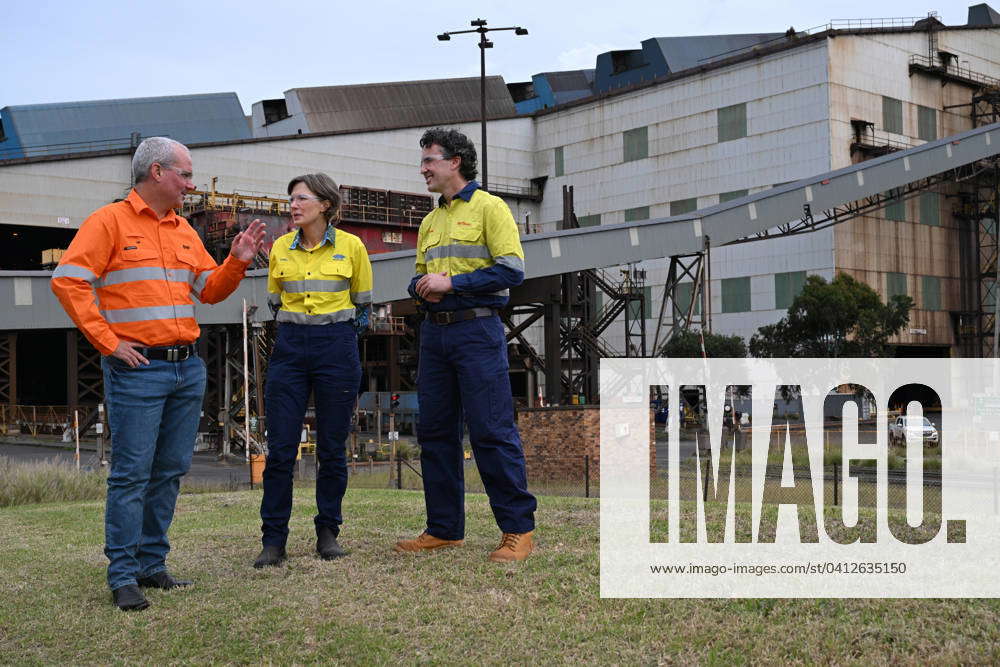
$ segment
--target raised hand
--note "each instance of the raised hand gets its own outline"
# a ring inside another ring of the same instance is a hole
[[[254,219],[247,228],[247,229],[239,233],[234,239],[231,248],[230,254],[241,261],[248,262],[255,257],[262,246],[266,231],[266,226],[258,219]]]

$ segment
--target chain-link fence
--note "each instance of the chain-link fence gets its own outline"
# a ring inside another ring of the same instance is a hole
[[[600,497],[599,460],[585,455],[561,457],[526,456],[528,488],[537,495]],[[679,499],[691,501],[700,496],[703,500],[727,502],[731,476],[737,502],[750,501],[754,475],[754,467],[743,465],[731,466],[727,460],[720,462],[717,481],[708,457],[692,458],[682,461],[678,475]],[[844,505],[845,494],[856,497],[858,507],[875,507],[878,497],[877,468],[853,466],[847,471],[839,462],[822,467],[822,490],[824,507]],[[357,462],[349,464],[349,486],[357,488],[386,488],[422,490],[423,484],[419,459],[390,462]],[[761,471],[765,504],[812,504],[814,489],[810,468],[801,466],[790,467],[788,471],[781,465],[768,465]],[[890,509],[905,509],[907,500],[906,470],[888,470],[886,492]],[[935,470],[925,470],[922,476],[924,507],[940,507],[941,473]],[[668,472],[665,466],[650,469],[650,498],[664,500],[668,498]],[[475,461],[470,458],[464,461],[465,489],[471,493],[485,492]],[[298,468],[300,478],[315,479],[315,458],[304,456]],[[997,485],[998,479],[982,480]]]
[[[691,501],[700,496],[702,500],[727,502],[731,482],[734,486],[733,495],[737,502],[750,502],[754,477],[754,467],[746,465],[731,466],[730,462],[720,461],[717,476],[712,470],[709,457],[701,457],[698,464],[694,458],[682,461],[678,475],[679,499]],[[848,471],[838,462],[822,467],[822,483],[823,505],[828,507],[844,505],[845,493],[857,498],[857,507],[875,507],[878,499],[877,467],[851,466]],[[771,464],[761,471],[764,493],[761,501],[766,504],[813,504],[815,491],[810,468],[802,466],[790,466],[786,472],[785,466]],[[889,509],[905,509],[907,501],[907,470],[887,470],[886,495]],[[924,507],[941,507],[941,475],[939,470],[924,470],[921,479]],[[661,468],[651,475],[650,498],[667,500],[669,491],[667,469]]]

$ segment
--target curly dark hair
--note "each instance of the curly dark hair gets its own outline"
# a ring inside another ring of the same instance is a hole
[[[456,130],[437,127],[426,131],[420,139],[420,148],[427,148],[435,144],[444,149],[444,158],[461,157],[461,162],[459,170],[462,177],[468,181],[474,180],[478,173],[478,160],[475,146],[464,134]]]

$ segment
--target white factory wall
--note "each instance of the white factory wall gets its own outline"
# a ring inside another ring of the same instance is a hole
[[[602,224],[623,223],[626,209],[649,205],[651,218],[668,216],[671,201],[697,197],[699,209],[718,204],[720,193],[746,189],[751,193],[830,169],[828,55],[826,42],[713,71],[538,117],[535,162],[536,175],[549,175],[541,215],[551,229],[561,216],[561,185],[573,185],[577,216],[600,214]],[[833,255],[832,234],[826,233],[793,239],[779,239],[714,249],[712,254],[713,300],[713,327],[717,332],[750,337],[760,325],[778,320],[785,313],[774,309],[773,272],[799,270],[822,274],[832,273]],[[751,313],[722,314],[718,279],[722,277],[751,276],[754,292]],[[647,346],[652,345],[669,264],[667,259],[643,262],[653,306],[647,324]],[[746,102],[747,137],[718,143],[717,109]],[[624,162],[623,131],[647,125],[649,152],[647,159]],[[610,328],[605,337],[613,349],[624,350],[624,326],[621,320]],[[565,176],[555,177],[554,148],[562,146]],[[790,255],[797,255],[794,268],[788,268]]]
[[[84,219],[97,208],[127,195],[130,182],[130,157],[124,155],[49,161],[36,161],[0,166],[0,224],[48,227],[78,228]]]
[[[294,176],[323,170],[341,184],[419,193],[427,192],[418,170],[420,151],[419,140],[424,128],[411,129],[324,136],[303,135],[268,141],[241,142],[193,148],[194,181],[200,189],[209,190],[214,177],[216,191],[284,195],[288,181]],[[0,224],[78,227],[92,211],[128,193],[130,181],[130,157],[124,154],[100,157],[24,163],[0,166]],[[530,117],[491,122],[490,170],[492,182],[527,188],[533,165],[533,129]],[[537,204],[510,201],[515,217],[522,222],[526,214],[537,220]],[[478,136],[478,123],[457,126],[471,136]]]
[[[937,139],[972,128],[970,101],[974,88],[955,82],[944,83],[940,76],[909,70],[911,57],[928,57],[929,36],[925,33],[908,34],[859,35],[847,40],[835,39],[830,41],[831,138],[832,169],[851,164],[850,145],[853,139],[852,118],[874,123],[876,133],[906,146],[925,143],[918,135],[919,106],[935,110]],[[956,342],[950,311],[961,309],[959,290],[961,268],[957,241],[956,222],[952,217],[954,185],[937,186],[941,215],[937,226],[922,224],[918,197],[904,203],[904,221],[886,221],[883,211],[837,227],[834,237],[836,266],[876,289],[884,300],[888,297],[888,272],[907,274],[908,295],[914,299],[909,328],[890,342],[902,344],[949,346]],[[993,30],[947,30],[938,32],[935,51],[945,51],[957,55],[951,71],[957,67],[1000,79],[1000,32]],[[902,103],[902,133],[888,133],[883,120],[883,97],[894,98]],[[934,310],[924,309],[921,277],[930,275],[938,279],[941,291]]]

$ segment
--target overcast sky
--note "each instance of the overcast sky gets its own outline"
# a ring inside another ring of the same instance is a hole
[[[501,74],[508,83],[530,79],[532,73],[593,67],[596,54],[613,49],[639,48],[641,40],[652,37],[757,32],[783,32],[792,26],[801,31],[838,19],[923,16],[935,9],[945,25],[965,24],[969,2],[952,0],[933,6],[893,0],[848,1],[820,3],[785,0],[619,1],[533,2],[459,2],[455,1],[393,2],[382,0],[214,1],[2,0],[3,35],[0,39],[0,106],[99,99],[235,91],[247,112],[255,101],[276,97],[295,87],[425,79],[479,75],[479,58],[475,35],[456,36],[449,42],[437,42],[435,35],[446,30],[468,29],[470,20],[480,16],[496,27],[523,25],[530,35],[517,37],[511,32],[494,33],[495,48],[487,51],[487,74]]]

